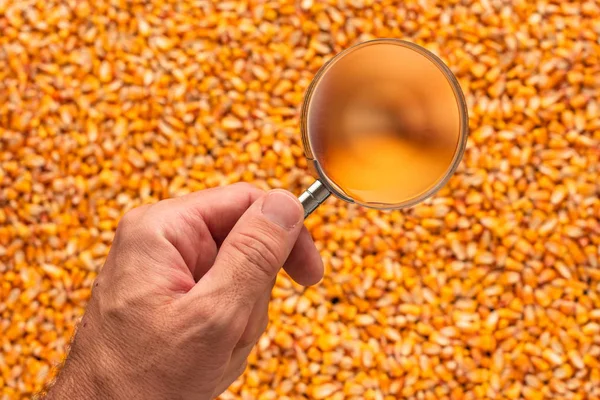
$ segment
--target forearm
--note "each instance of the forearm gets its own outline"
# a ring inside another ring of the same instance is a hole
[[[154,400],[180,398],[178,392],[170,393],[159,387],[155,388],[152,383],[139,377],[134,377],[123,372],[122,367],[127,364],[125,359],[120,363],[113,362],[109,351],[102,351],[86,342],[79,342],[75,340],[67,360],[54,381],[46,388],[45,393],[40,393],[38,399],[43,400],[138,400]],[[209,400],[212,396],[197,392],[194,398]]]
[[[53,383],[45,391],[40,398],[46,400],[55,400],[70,399],[75,400],[92,399],[107,399],[106,394],[102,395],[99,391],[97,382],[95,382],[92,374],[88,367],[76,365],[75,363],[67,362],[61,370]]]

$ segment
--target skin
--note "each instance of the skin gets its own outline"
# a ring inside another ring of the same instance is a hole
[[[120,222],[107,260],[93,287],[92,297],[76,333],[68,358],[56,381],[46,394],[46,399],[212,399],[228,388],[245,370],[248,355],[267,325],[270,294],[278,272],[282,266],[294,280],[303,285],[316,284],[323,276],[323,263],[303,222],[302,205],[288,192],[277,190],[266,193],[247,184],[236,185],[208,190],[134,209],[125,215]]]

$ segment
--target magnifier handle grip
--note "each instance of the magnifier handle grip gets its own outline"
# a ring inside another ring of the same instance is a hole
[[[324,184],[317,179],[308,189],[301,194],[298,198],[302,205],[304,209],[304,217],[305,219],[321,204],[331,195],[330,191],[326,188]]]

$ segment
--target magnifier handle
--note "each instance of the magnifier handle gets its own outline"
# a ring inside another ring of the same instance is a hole
[[[305,219],[321,204],[329,197],[331,193],[329,191],[321,181],[316,180],[309,188],[300,195],[298,199],[301,203],[304,209],[304,217]]]

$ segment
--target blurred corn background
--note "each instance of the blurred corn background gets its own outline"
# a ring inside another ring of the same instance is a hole
[[[528,0],[421,0],[385,1],[363,0],[240,1],[182,0],[0,0],[0,400],[32,398],[54,375],[90,295],[90,287],[107,254],[119,217],[127,210],[144,203],[238,181],[300,193],[310,182],[300,142],[299,111],[305,90],[319,67],[336,53],[357,42],[380,37],[402,38],[422,45],[440,56],[458,77],[469,104],[471,134],[463,163],[446,188],[433,198],[409,210],[386,212],[368,210],[331,199],[306,222],[327,264],[323,283],[304,290],[282,274],[273,293],[270,326],[251,355],[249,368],[221,399],[599,399],[600,393],[600,5],[598,1]]]

